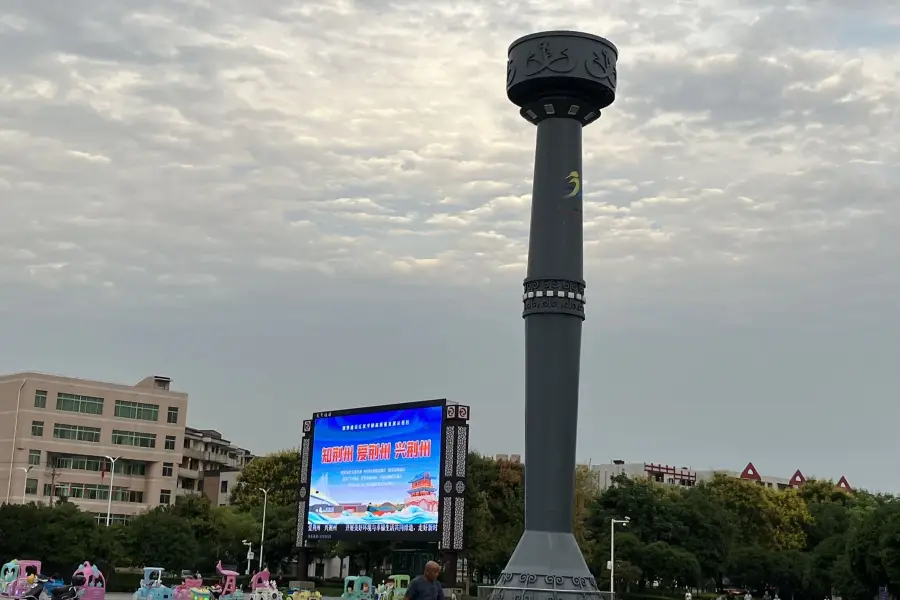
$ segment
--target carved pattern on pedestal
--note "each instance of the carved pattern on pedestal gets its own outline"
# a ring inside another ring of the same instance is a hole
[[[599,590],[593,577],[577,577],[546,575],[530,573],[519,573],[503,572],[488,598],[491,600],[595,600],[603,596]]]

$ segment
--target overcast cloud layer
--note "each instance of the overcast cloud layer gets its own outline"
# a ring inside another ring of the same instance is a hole
[[[506,47],[514,38],[541,28],[577,28],[609,37],[620,48],[618,101],[585,134],[586,307],[579,456],[599,463],[609,458],[740,470],[751,459],[763,474],[848,477],[852,485],[898,491],[900,188],[900,10],[896,2],[685,0],[539,2],[535,1],[227,0],[4,0],[0,17],[0,371],[38,370],[131,383],[156,372],[191,394],[190,424],[213,428],[258,452],[296,445],[299,421],[315,410],[441,397],[473,406],[473,446],[486,453],[521,451],[523,444],[523,327],[520,317],[535,131],[504,97]]]

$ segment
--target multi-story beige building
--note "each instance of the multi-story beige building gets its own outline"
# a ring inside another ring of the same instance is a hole
[[[183,457],[178,474],[178,494],[190,493],[196,490],[204,493],[214,505],[223,506],[229,503],[228,497],[241,470],[254,458],[251,452],[232,443],[215,430],[201,429],[185,427]]]
[[[174,502],[181,470],[188,396],[170,389],[170,379],[158,376],[148,377],[132,386],[28,372],[0,377],[0,500],[11,504],[35,501],[49,503],[64,496],[84,510],[96,514],[98,522],[105,522],[109,496],[112,492],[111,518],[114,523],[125,522],[144,509]]]

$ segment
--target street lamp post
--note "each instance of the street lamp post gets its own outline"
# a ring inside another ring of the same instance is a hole
[[[247,551],[247,564],[246,568],[245,575],[250,575],[251,561],[253,557],[252,548],[252,542],[246,540],[242,540],[243,545],[247,546],[248,550]]]
[[[262,571],[263,567],[264,542],[266,519],[266,514],[268,493],[269,489],[258,488],[264,495],[264,501],[262,517],[261,537],[260,544],[259,571]]]
[[[106,459],[110,461],[110,475],[109,492],[106,522],[106,527],[110,527],[111,515],[111,507],[113,492],[113,488],[115,468],[115,463],[120,457],[105,456]]]
[[[611,519],[610,530],[611,535],[610,544],[610,600],[615,600],[614,583],[614,571],[615,567],[614,558],[615,546],[614,542],[615,536],[615,525],[618,524],[625,526],[630,522],[630,518],[626,516],[623,520],[613,518]]]
[[[28,480],[27,475],[33,468],[33,464],[27,467],[17,467],[23,471],[24,480],[23,485],[23,489],[22,502],[23,506],[26,503],[27,487]]]

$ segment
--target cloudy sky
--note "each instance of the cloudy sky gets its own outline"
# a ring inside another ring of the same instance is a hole
[[[190,424],[218,429],[258,453],[298,444],[300,421],[316,410],[442,397],[473,406],[473,446],[486,454],[523,450],[523,329],[521,308],[535,131],[505,98],[506,48],[513,38],[543,28],[578,28],[610,38],[620,48],[618,101],[585,133],[586,307],[578,446],[580,459],[642,461],[740,470],[751,459],[762,474],[848,477],[852,485],[899,492],[900,357],[900,6],[885,0],[642,0],[572,0],[563,4],[529,0],[316,0],[4,0],[0,19],[0,371],[36,370],[123,382],[161,373],[191,395]]]

